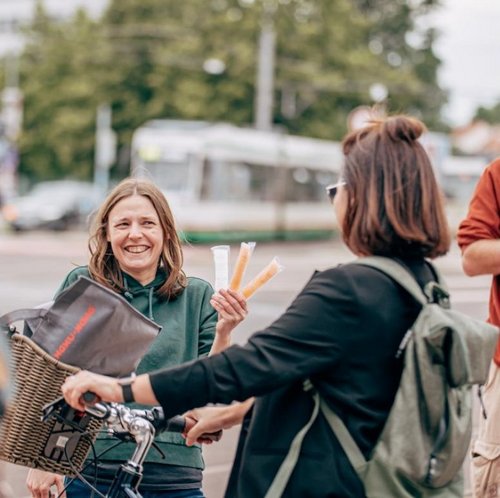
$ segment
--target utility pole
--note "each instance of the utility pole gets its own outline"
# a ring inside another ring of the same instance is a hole
[[[272,129],[273,119],[274,79],[275,54],[276,46],[276,36],[274,28],[274,12],[276,7],[273,0],[264,0],[263,10],[259,40],[258,64],[257,71],[255,106],[255,129],[270,131]]]
[[[111,108],[109,104],[102,104],[97,108],[95,147],[94,170],[94,187],[101,196],[105,195],[109,187],[109,170],[116,158],[116,135],[111,126]]]
[[[21,131],[23,116],[23,95],[19,87],[19,63],[17,54],[9,54],[5,60],[5,86],[1,93],[0,130],[0,205],[7,200],[15,196],[17,189],[17,170],[19,161],[18,146],[18,142]]]

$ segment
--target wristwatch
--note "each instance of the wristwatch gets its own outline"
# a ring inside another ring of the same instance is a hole
[[[122,388],[122,393],[125,404],[126,403],[134,402],[135,400],[132,389],[132,385],[136,379],[136,374],[132,373],[130,376],[118,379],[118,383]]]

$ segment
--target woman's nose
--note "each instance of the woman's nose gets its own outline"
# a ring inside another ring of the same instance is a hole
[[[129,237],[140,237],[142,234],[142,232],[140,224],[136,223],[132,223],[130,226],[129,235]]]

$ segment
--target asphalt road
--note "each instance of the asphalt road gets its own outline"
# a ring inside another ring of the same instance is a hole
[[[56,233],[34,233],[17,235],[0,232],[0,314],[17,308],[33,306],[50,300],[65,274],[75,265],[85,264],[87,260],[86,235],[80,232]],[[283,311],[306,282],[314,269],[323,269],[352,259],[352,255],[336,240],[318,242],[298,243],[275,243],[257,244],[247,273],[248,277],[258,272],[275,256],[279,257],[285,269],[256,294],[249,302],[250,313],[248,319],[235,330],[233,336],[233,342],[245,342],[249,334],[267,325]],[[456,308],[482,319],[486,318],[489,283],[489,277],[468,278],[464,276],[461,270],[458,248],[454,245],[449,255],[437,261],[438,266],[444,274],[452,293],[452,302]],[[204,451],[207,466],[204,479],[204,488],[207,498],[221,498],[234,452],[238,428],[226,432],[221,442],[207,447]],[[213,281],[213,264],[210,246],[184,246],[186,273]],[[0,473],[11,488],[11,498],[24,498],[28,496],[24,483],[26,468],[4,463],[0,465]],[[233,244],[230,262],[234,263],[240,247]]]

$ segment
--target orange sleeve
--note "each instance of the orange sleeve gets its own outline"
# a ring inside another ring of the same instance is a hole
[[[477,184],[469,205],[468,213],[465,219],[460,223],[457,235],[457,240],[458,244],[462,250],[475,241],[487,239],[500,239],[500,158],[488,165],[483,172]]]

